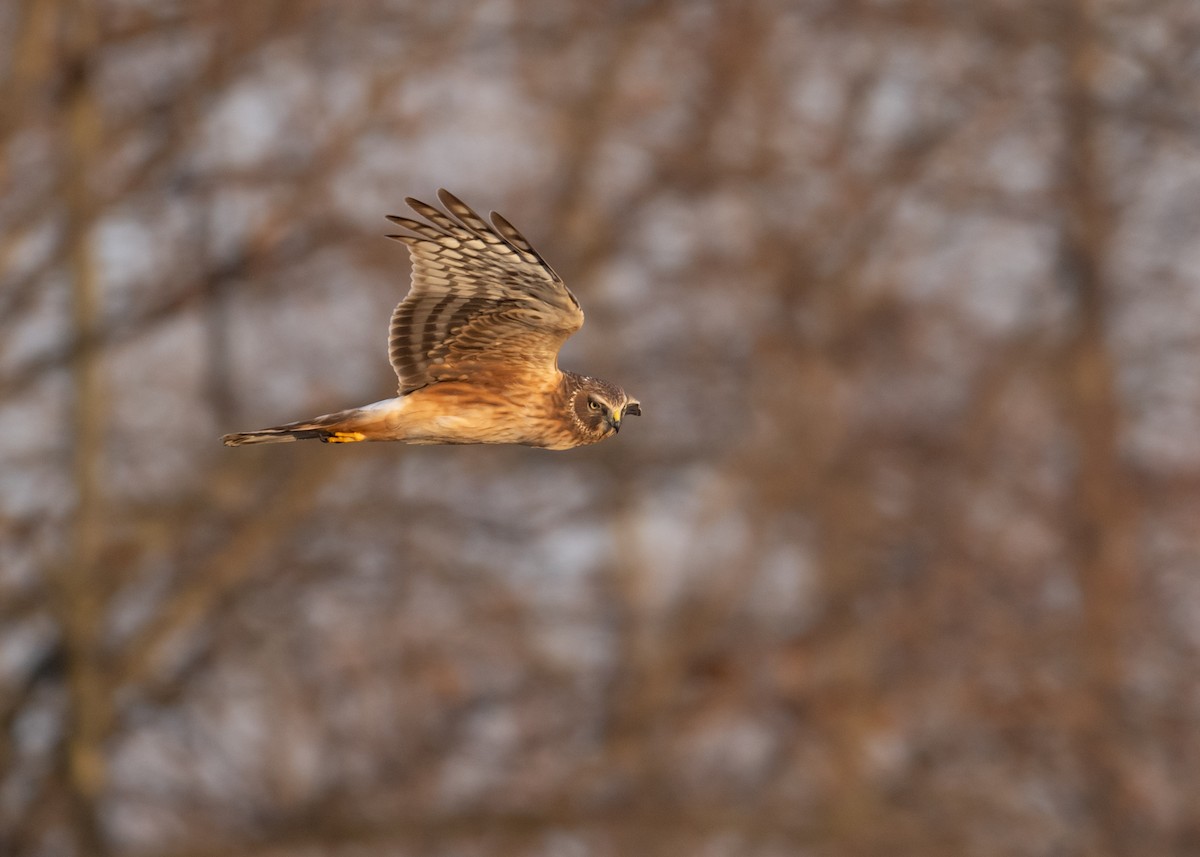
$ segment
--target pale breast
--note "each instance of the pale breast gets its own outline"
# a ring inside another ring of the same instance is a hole
[[[441,383],[417,390],[404,397],[406,404],[398,431],[399,439],[415,444],[519,444],[557,449],[569,448],[575,444],[569,440],[569,429],[561,415],[556,419],[551,410],[555,406],[551,396],[541,392],[519,391],[502,392],[464,383]]]

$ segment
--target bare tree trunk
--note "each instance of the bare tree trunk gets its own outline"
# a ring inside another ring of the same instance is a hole
[[[1078,650],[1082,679],[1072,710],[1077,746],[1086,781],[1084,797],[1093,828],[1104,841],[1087,844],[1085,853],[1120,855],[1134,853],[1125,804],[1122,771],[1122,654],[1128,652],[1126,633],[1136,568],[1136,508],[1131,482],[1122,464],[1119,443],[1120,404],[1114,362],[1105,337],[1111,311],[1102,262],[1115,230],[1112,206],[1105,193],[1098,149],[1099,127],[1091,93],[1095,48],[1089,35],[1090,18],[1086,0],[1075,0],[1058,19],[1066,75],[1063,108],[1064,129],[1061,175],[1063,222],[1060,250],[1061,273],[1075,300],[1076,316],[1062,355],[1062,391],[1066,425],[1073,435],[1077,457],[1074,489],[1067,518],[1082,600],[1082,626]]]
[[[99,558],[104,537],[102,519],[103,396],[100,355],[95,349],[79,349],[72,363],[75,399],[71,428],[74,436],[73,475],[77,496],[70,555],[56,577],[56,602],[61,615],[70,691],[70,714],[63,746],[62,770],[74,837],[81,853],[104,854],[106,850],[95,807],[107,776],[102,744],[110,714],[102,669],[99,637],[103,616],[102,591],[97,576],[101,569]],[[74,335],[79,342],[89,341],[98,328],[100,300],[89,240],[95,205],[88,186],[89,166],[101,141],[100,116],[90,88],[90,64],[97,37],[95,9],[83,0],[62,6],[65,67],[62,95],[66,128],[65,164],[69,267],[72,285]]]

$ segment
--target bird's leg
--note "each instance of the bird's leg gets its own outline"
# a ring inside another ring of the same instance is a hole
[[[335,432],[327,437],[322,438],[323,441],[329,443],[349,443],[362,441],[366,441],[366,435],[360,432]]]

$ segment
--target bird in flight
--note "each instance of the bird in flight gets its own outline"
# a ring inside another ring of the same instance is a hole
[[[405,202],[428,222],[395,215],[387,218],[411,233],[386,236],[407,244],[413,262],[411,290],[391,315],[389,358],[399,378],[398,395],[372,404],[270,428],[222,436],[226,446],[318,439],[323,442],[398,441],[413,444],[510,443],[559,450],[598,442],[616,434],[626,416],[640,414],[640,403],[613,383],[557,368],[557,355],[564,341],[582,326],[585,317],[574,295],[524,237],[508,221],[493,211],[490,225],[455,196],[443,189],[437,193],[447,212],[409,197]]]

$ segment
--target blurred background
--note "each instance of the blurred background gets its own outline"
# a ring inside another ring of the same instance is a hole
[[[13,856],[604,855],[1181,855],[1200,853],[1200,10],[1195,0],[676,0],[672,2],[203,0],[10,0],[0,6],[0,853]],[[644,404],[620,438],[565,454],[517,448],[298,445],[226,450],[217,437],[392,396],[385,344],[388,314],[407,289],[409,260],[382,217],[442,187],[513,220],[573,288],[589,315],[562,364],[617,381]]]

